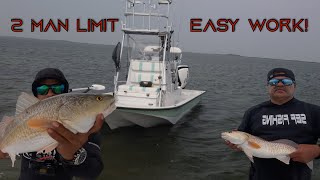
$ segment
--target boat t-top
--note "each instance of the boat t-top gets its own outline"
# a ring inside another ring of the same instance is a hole
[[[146,128],[156,126],[162,124],[174,124],[200,101],[200,97],[205,91],[186,89],[189,78],[189,66],[181,64],[182,58],[182,50],[175,46],[174,33],[173,27],[169,19],[170,12],[171,0],[125,0],[125,6],[124,21],[122,25],[122,30],[123,34],[121,43],[119,42],[115,48],[112,57],[115,63],[116,71],[114,78],[114,94],[117,100],[116,104],[117,109],[109,116],[105,120],[111,129],[127,126],[138,125]]]

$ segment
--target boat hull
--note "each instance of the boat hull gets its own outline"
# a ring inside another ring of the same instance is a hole
[[[136,125],[147,128],[156,126],[164,124],[175,124],[189,111],[198,104],[204,91],[198,91],[197,95],[195,95],[189,99],[189,100],[182,104],[178,104],[177,106],[164,107],[155,109],[145,108],[121,107],[117,107],[117,109],[105,119],[106,123],[108,124],[111,129],[115,129],[121,127],[131,126]],[[193,91],[192,89],[187,91]]]

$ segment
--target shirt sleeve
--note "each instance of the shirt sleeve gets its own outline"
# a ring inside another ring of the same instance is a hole
[[[88,179],[95,179],[99,176],[102,171],[104,167],[104,165],[101,156],[101,152],[100,148],[101,140],[102,138],[100,133],[96,133],[89,136],[89,140],[88,141],[83,147],[87,152],[87,157],[85,161],[80,165],[76,166],[70,165],[64,165],[65,171],[69,173],[69,175]]]
[[[241,123],[238,128],[238,131],[242,131],[244,132],[251,133],[250,130],[250,126],[249,126],[251,114],[251,111],[249,110],[247,110],[244,115]]]
[[[314,118],[315,122],[314,131],[318,139],[320,138],[320,106],[315,106],[315,109],[312,111],[315,113],[315,117]]]
[[[318,143],[319,142],[320,134],[320,108],[319,106],[315,106],[315,109],[313,111],[315,115],[315,119],[314,117],[315,122],[313,128],[314,128],[313,130],[318,139]],[[320,159],[320,154],[319,156],[315,159]],[[320,144],[318,144],[318,145],[320,149]]]

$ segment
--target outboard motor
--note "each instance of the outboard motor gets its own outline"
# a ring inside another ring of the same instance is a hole
[[[176,68],[178,68],[178,80],[179,86],[183,89],[184,89],[188,82],[189,76],[189,69],[188,65],[180,65]]]

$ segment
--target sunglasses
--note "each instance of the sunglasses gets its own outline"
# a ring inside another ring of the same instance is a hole
[[[63,93],[65,89],[65,85],[63,84],[54,84],[52,85],[42,85],[38,87],[37,87],[36,91],[37,89],[37,94],[42,95],[47,95],[49,91],[50,88],[54,94],[61,94]]]
[[[290,86],[290,85],[294,84],[294,81],[290,79],[272,79],[270,80],[269,80],[268,84],[272,86],[274,86],[278,85],[279,82],[283,82],[281,83],[286,86]]]

